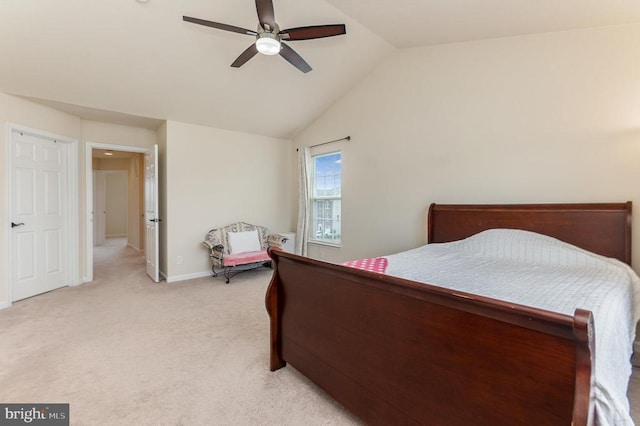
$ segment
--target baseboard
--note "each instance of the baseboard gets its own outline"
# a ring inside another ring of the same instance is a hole
[[[7,308],[8,308],[12,305],[11,302],[0,302],[0,310]]]
[[[139,252],[143,251],[139,248],[131,244],[127,244],[127,247],[129,247]]]
[[[166,282],[169,283],[188,280],[206,277],[211,277],[213,273],[209,270],[210,271],[199,272],[190,274],[180,275],[170,277],[166,277]]]
[[[125,237],[128,235],[126,234],[106,234],[105,237],[108,238],[114,238]]]

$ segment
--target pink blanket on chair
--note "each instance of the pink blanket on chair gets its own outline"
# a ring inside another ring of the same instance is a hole
[[[235,266],[261,262],[264,261],[270,261],[270,258],[268,254],[266,249],[262,249],[264,250],[258,251],[245,252],[236,254],[225,254],[223,258],[223,264],[226,268],[226,266]]]
[[[374,258],[370,258],[351,261],[345,262],[341,265],[352,267],[369,271],[377,273],[385,273],[388,264],[388,260],[383,257],[378,257]]]

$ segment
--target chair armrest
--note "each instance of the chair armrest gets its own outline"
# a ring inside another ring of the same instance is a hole
[[[287,242],[289,238],[285,236],[278,234],[269,234],[267,238],[267,242],[268,246],[282,249],[282,246]]]
[[[220,244],[213,244],[209,241],[203,241],[202,244],[208,249],[213,252],[214,251],[224,251],[224,246]]]
[[[203,241],[203,245],[209,249],[210,253],[209,255],[213,263],[214,267],[217,266],[221,267],[223,263],[224,250],[224,246],[220,244],[213,244],[209,241]]]

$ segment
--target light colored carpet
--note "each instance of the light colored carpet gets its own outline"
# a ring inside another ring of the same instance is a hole
[[[206,278],[171,284],[155,284],[145,276],[143,258],[136,252],[123,246],[120,240],[111,240],[95,251],[95,279],[93,283],[58,290],[16,303],[0,313],[0,402],[70,403],[71,425],[357,425],[361,423],[290,366],[273,373],[268,369],[268,318],[264,306],[264,296],[271,274],[269,270],[252,271],[234,277],[228,286],[223,279]],[[640,419],[640,370],[636,368],[631,381],[629,394],[633,419]]]
[[[336,425],[360,424],[357,420],[290,366],[275,372],[269,372],[268,316],[264,307],[264,296],[271,274],[268,269],[240,274],[226,286],[223,279],[206,278],[171,284],[155,284],[145,276],[143,258],[136,252],[110,240],[107,245],[96,249],[95,282],[76,287],[61,289],[16,303],[0,313],[0,402],[70,403],[71,425]]]

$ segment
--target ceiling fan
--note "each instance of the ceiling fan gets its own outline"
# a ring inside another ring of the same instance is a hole
[[[282,41],[308,40],[336,36],[346,34],[345,24],[320,25],[300,27],[281,30],[275,20],[272,0],[255,0],[259,22],[257,31],[250,30],[234,26],[191,17],[183,16],[183,20],[189,22],[222,30],[255,36],[256,41],[239,56],[230,66],[238,68],[258,53],[269,55],[274,55],[278,54],[302,72],[306,73],[312,70],[311,66],[296,52]]]

